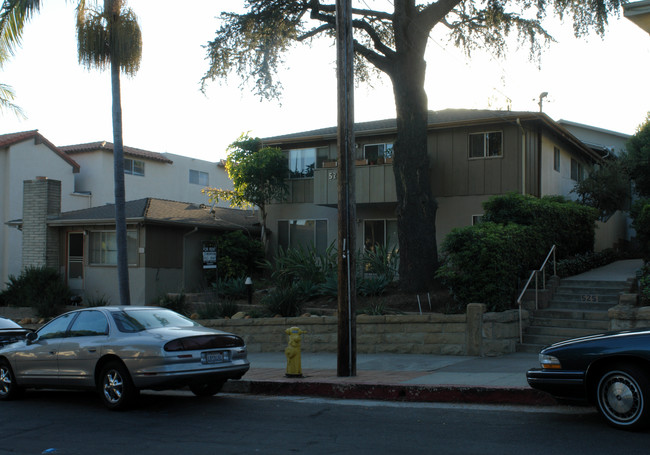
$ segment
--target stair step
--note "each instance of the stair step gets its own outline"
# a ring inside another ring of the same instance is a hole
[[[566,309],[573,310],[596,311],[601,311],[606,312],[610,308],[617,305],[619,302],[600,302],[596,303],[592,302],[588,303],[584,302],[572,301],[561,301],[553,300],[548,303],[548,308],[553,309]]]
[[[556,300],[561,301],[565,300],[568,301],[579,301],[588,303],[595,302],[611,302],[618,303],[620,293],[595,293],[591,292],[587,293],[570,292],[562,291],[564,292],[557,291],[554,295],[552,300]]]
[[[609,288],[626,289],[629,285],[627,281],[601,281],[581,280],[577,280],[565,279],[560,281],[560,284],[558,288],[568,287],[583,288]]]
[[[525,334],[523,338],[524,343],[531,344],[541,345],[545,347],[555,343],[567,340],[575,337],[570,336],[558,336],[536,335],[531,335]]]

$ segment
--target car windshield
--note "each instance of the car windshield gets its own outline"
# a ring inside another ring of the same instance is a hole
[[[126,310],[112,313],[112,316],[118,328],[122,332],[133,333],[151,329],[167,327],[191,327],[200,325],[193,321],[173,311],[165,309],[150,309]]]

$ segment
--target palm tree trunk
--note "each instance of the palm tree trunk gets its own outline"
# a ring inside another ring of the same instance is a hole
[[[120,67],[113,54],[111,60],[112,109],[113,135],[114,173],[115,210],[117,255],[117,268],[120,305],[130,305],[129,279],[127,249],[127,236],[125,206],[124,159],[123,147],[122,126],[121,91],[120,86]]]

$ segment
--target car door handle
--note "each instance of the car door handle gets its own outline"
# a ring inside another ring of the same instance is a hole
[[[97,352],[97,349],[95,348],[91,348],[93,349],[88,349],[89,354],[90,353],[94,353]]]
[[[49,351],[49,354],[52,355],[56,355],[57,352],[55,351]]]

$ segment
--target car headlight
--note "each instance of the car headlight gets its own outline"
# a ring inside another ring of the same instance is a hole
[[[539,361],[543,369],[561,369],[562,367],[560,362],[558,358],[556,357],[544,354],[539,354]]]

